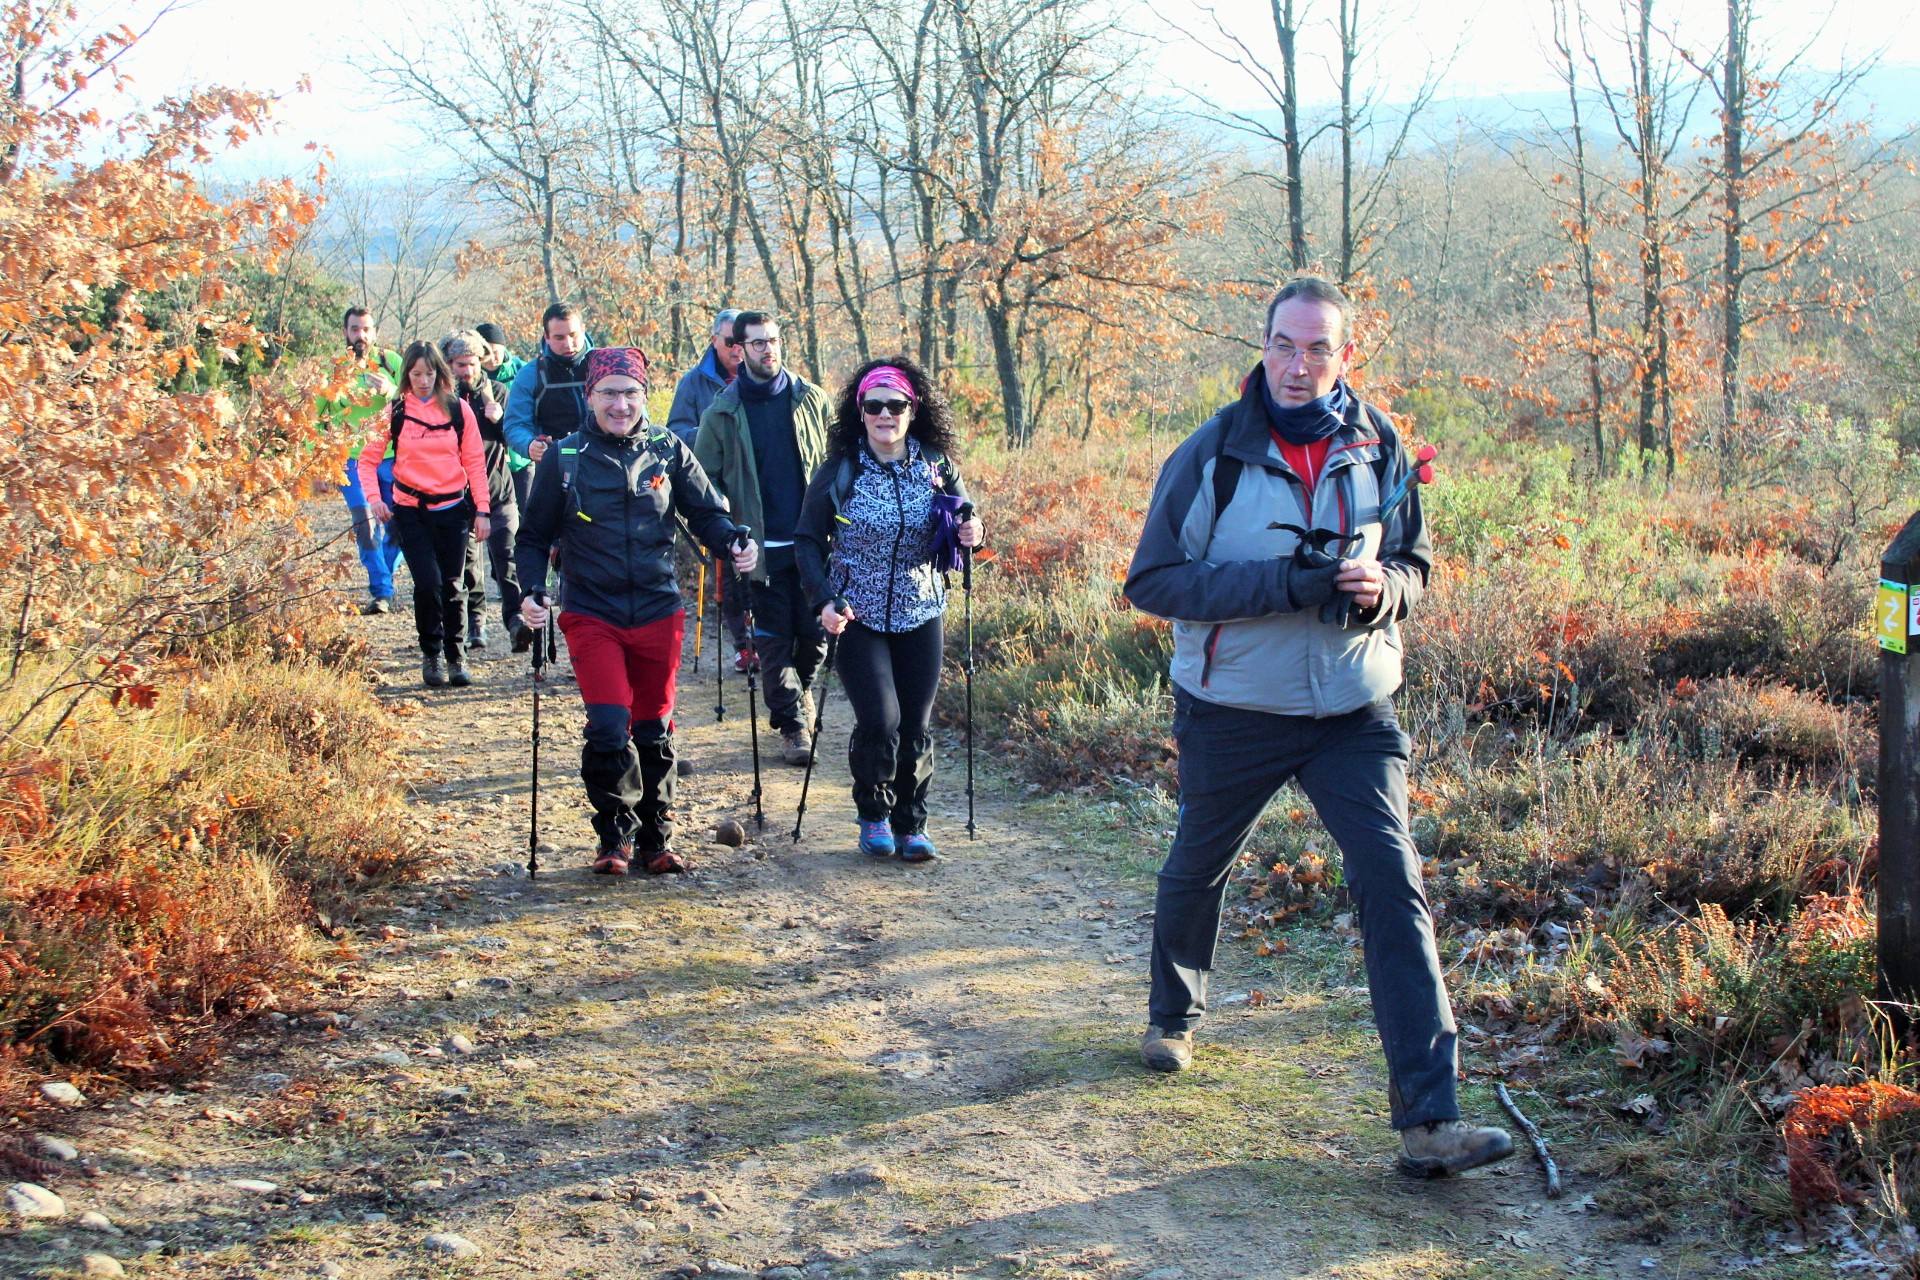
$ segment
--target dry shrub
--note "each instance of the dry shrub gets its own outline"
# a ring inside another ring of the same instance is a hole
[[[1578,916],[1587,909],[1658,899],[1679,906],[1710,900],[1739,910],[1759,903],[1780,917],[1800,896],[1855,879],[1872,835],[1822,787],[1794,779],[1767,779],[1730,761],[1689,761],[1656,738],[1615,739],[1594,733],[1569,752],[1483,764],[1444,758],[1423,775],[1427,812],[1414,826],[1421,854],[1439,864],[1445,898],[1458,916],[1484,922]]]
[[[1738,677],[1697,681],[1685,677],[1676,684],[1657,722],[1671,733],[1684,753],[1702,759],[1732,758],[1744,762],[1768,762],[1815,773],[1865,776],[1876,758],[1877,744],[1873,719],[1857,704],[1834,704],[1795,687]]]
[[[1877,686],[1877,655],[1865,631],[1872,584],[1864,575],[1821,573],[1807,565],[1786,560],[1766,570],[1747,570],[1753,580],[1720,599],[1674,611],[1660,622],[1661,635],[1652,652],[1654,671],[1667,683],[1730,676],[1781,683],[1833,699],[1870,694]]]
[[[309,659],[276,660],[267,653],[202,670],[182,698],[163,699],[153,712],[119,712],[97,695],[45,747],[0,749],[0,1094],[33,1072],[108,1072],[129,1078],[169,1077],[195,1070],[213,1056],[231,1025],[304,981],[314,957],[306,922],[316,911],[345,916],[372,891],[418,868],[422,852],[407,835],[386,718],[365,684]]]
[[[1789,1183],[1796,1210],[1804,1214],[1824,1204],[1858,1203],[1867,1198],[1862,1183],[1878,1184],[1890,1174],[1895,1185],[1913,1186],[1920,1128],[1912,1120],[1920,1108],[1920,1093],[1877,1079],[1856,1084],[1820,1086],[1805,1089],[1796,1097],[1781,1126],[1787,1155]],[[1841,1145],[1835,1141],[1843,1136],[1851,1140]]]
[[[1568,982],[1565,996],[1580,1025],[1643,1049],[1649,1037],[1673,1042],[1700,1064],[1744,1059],[1758,1052],[1778,1057],[1788,1045],[1805,1052],[1801,1036],[1819,1028],[1840,1033],[1875,980],[1872,917],[1858,896],[1818,895],[1782,924],[1762,918],[1733,919],[1715,903],[1702,904],[1696,916],[1627,942],[1607,936],[1599,962]],[[1851,1057],[1857,1047],[1837,1036],[1829,1046]]]

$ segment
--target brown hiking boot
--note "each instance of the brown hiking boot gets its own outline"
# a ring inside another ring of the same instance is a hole
[[[805,766],[809,761],[811,753],[811,741],[807,730],[799,728],[782,731],[782,759],[789,765]]]
[[[1460,1173],[1507,1158],[1514,1152],[1511,1137],[1505,1130],[1490,1126],[1475,1127],[1462,1120],[1450,1120],[1415,1126],[1402,1131],[1403,1151],[1397,1165],[1403,1173],[1420,1178],[1432,1178]]]
[[[1143,1064],[1153,1070],[1168,1073],[1184,1071],[1191,1065],[1193,1045],[1193,1031],[1169,1032],[1155,1026],[1149,1026],[1141,1042],[1140,1051]]]

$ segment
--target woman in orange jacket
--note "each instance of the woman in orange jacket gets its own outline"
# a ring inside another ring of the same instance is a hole
[[[379,493],[374,469],[391,441],[395,452],[392,509],[376,496],[369,499],[369,513],[383,523],[391,521],[413,580],[416,628],[423,656],[423,681],[428,687],[471,685],[464,663],[465,619],[464,571],[469,534],[484,543],[488,536],[490,506],[483,443],[471,410],[457,397],[452,373],[434,343],[416,341],[404,352],[401,389],[386,415],[381,415],[360,456],[361,479],[369,496]]]

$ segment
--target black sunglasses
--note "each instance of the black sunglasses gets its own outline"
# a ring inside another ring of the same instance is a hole
[[[876,416],[884,412],[898,417],[906,413],[911,407],[911,401],[903,400],[886,400],[868,399],[863,401],[861,407],[866,414]]]

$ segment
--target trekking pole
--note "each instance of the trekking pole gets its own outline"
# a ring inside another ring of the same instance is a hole
[[[538,857],[539,787],[539,761],[541,740],[541,693],[545,667],[557,657],[553,618],[550,612],[543,636],[536,636],[532,649],[533,719],[531,736],[532,762],[528,873],[530,881],[537,878],[539,867]],[[535,598],[544,605],[547,598],[543,592]]]
[[[750,737],[754,776],[753,798],[757,830],[764,831],[765,819],[762,804],[762,782],[757,730],[757,665],[750,663],[746,671],[749,702]],[[736,573],[737,585],[742,593],[742,610],[743,626],[750,639],[754,634],[751,581],[747,576]],[[750,543],[750,527],[741,525],[735,540],[735,547],[743,549]],[[718,668],[726,664],[717,663]]]
[[[696,676],[699,672],[704,641],[706,562],[696,542],[694,548],[696,559],[696,623],[693,662],[693,671]]]
[[[965,680],[965,720],[968,814],[967,831],[970,841],[976,838],[975,812],[973,675],[974,671],[973,634],[971,607],[973,548],[961,547],[964,600],[964,632],[963,669]],[[971,519],[975,510],[970,502],[962,502],[958,512],[962,524]]]
[[[715,578],[716,637],[722,632],[724,615],[724,587],[726,568],[716,556]],[[725,662],[716,654],[716,680],[717,700],[714,708],[716,724],[725,720],[724,692]],[[717,650],[719,643],[718,638],[716,642]]]
[[[829,636],[820,677],[815,719],[812,727],[808,758],[798,805],[792,839],[796,844],[800,838],[812,773],[816,762],[820,735],[824,722],[824,714],[830,687],[831,674],[839,636],[834,634]],[[835,596],[831,602],[836,613],[845,614],[848,608],[846,601]]]

